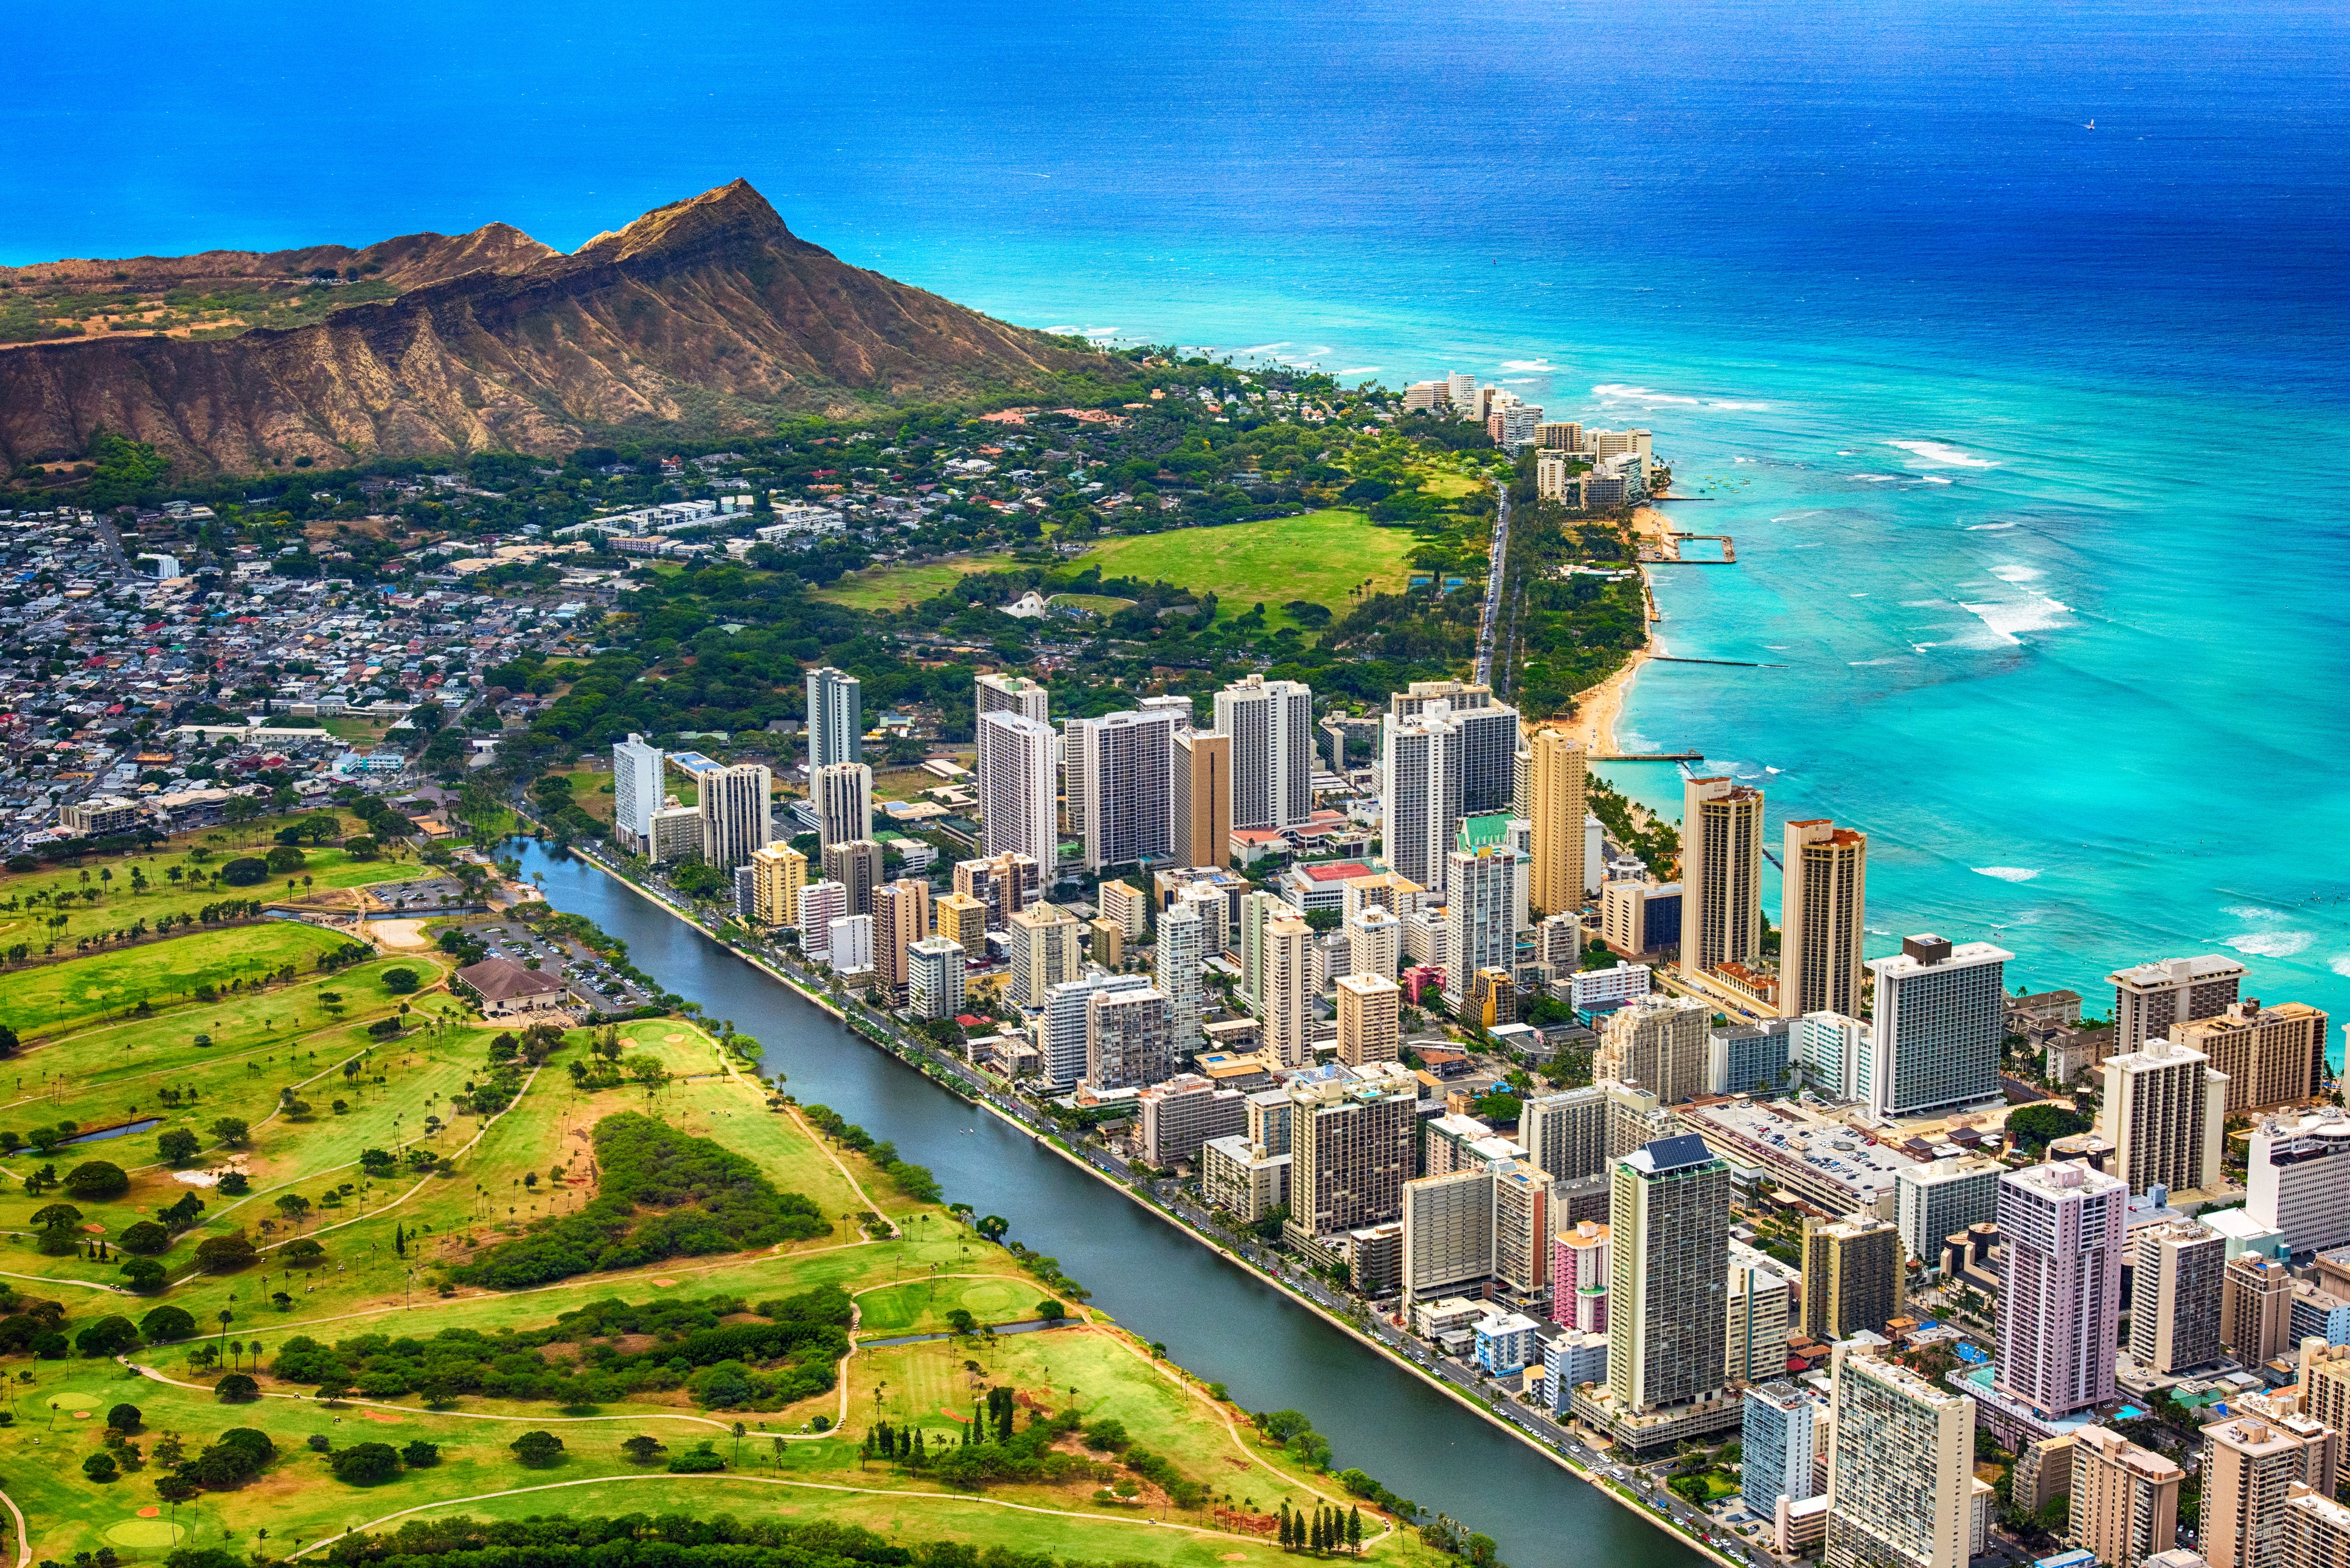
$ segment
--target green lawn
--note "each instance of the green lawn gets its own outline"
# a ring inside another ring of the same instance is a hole
[[[202,983],[220,987],[233,979],[255,979],[290,964],[307,973],[319,955],[350,944],[350,939],[296,922],[276,922],[212,930],[63,962],[15,971],[0,977],[0,1021],[26,1036],[57,1033],[85,1020],[133,1005],[143,998],[159,1006],[186,998]]]
[[[949,587],[964,576],[991,570],[994,561],[985,556],[963,556],[912,566],[888,566],[846,575],[832,586],[816,592],[811,597],[857,608],[895,610],[929,598]]]
[[[1289,623],[1280,606],[1295,598],[1322,604],[1342,618],[1357,601],[1348,590],[1367,586],[1371,591],[1399,590],[1408,579],[1406,558],[1417,541],[1409,529],[1374,526],[1360,511],[1328,510],[1295,517],[1111,539],[1078,557],[1083,565],[1098,565],[1104,576],[1168,581],[1218,597],[1220,619],[1240,615],[1260,601],[1266,606],[1269,624]]]

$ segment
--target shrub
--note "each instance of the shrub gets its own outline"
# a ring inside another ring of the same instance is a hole
[[[81,1468],[85,1476],[94,1482],[101,1484],[109,1483],[118,1479],[119,1471],[114,1459],[108,1453],[102,1451],[91,1454],[83,1460]]]
[[[157,1255],[168,1251],[172,1243],[172,1234],[162,1226],[150,1220],[141,1220],[128,1227],[116,1241],[116,1245],[124,1251],[140,1255]]]
[[[87,1201],[102,1201],[120,1197],[129,1189],[130,1179],[120,1167],[106,1161],[89,1161],[78,1166],[66,1175],[63,1185],[68,1194]]]
[[[375,1040],[387,1040],[399,1033],[401,1026],[398,1017],[388,1016],[372,1022],[368,1027],[368,1033]]]
[[[244,1172],[232,1170],[224,1174],[220,1179],[216,1189],[224,1196],[242,1196],[251,1190],[250,1179]]]
[[[84,1357],[120,1355],[139,1344],[138,1330],[126,1316],[110,1315],[99,1319],[80,1330],[75,1340],[76,1347]]]
[[[419,1439],[411,1441],[401,1448],[400,1456],[404,1464],[411,1468],[428,1468],[438,1464],[439,1459],[437,1444]]]
[[[800,1194],[779,1191],[754,1162],[711,1140],[691,1137],[639,1112],[608,1115],[596,1127],[592,1139],[600,1170],[599,1195],[575,1213],[552,1220],[536,1233],[486,1250],[478,1260],[453,1272],[456,1282],[507,1289],[540,1284],[589,1272],[626,1268],[671,1258],[747,1250],[826,1234],[829,1227],[817,1205]]]
[[[109,1408],[107,1415],[108,1429],[133,1435],[141,1429],[143,1419],[142,1412],[138,1407],[126,1403],[119,1403]]]
[[[333,1453],[328,1463],[337,1479],[350,1484],[366,1485],[380,1482],[398,1474],[401,1466],[400,1455],[390,1444],[369,1440]]]
[[[1050,1322],[1058,1322],[1066,1319],[1068,1315],[1066,1306],[1058,1299],[1045,1298],[1038,1302],[1035,1310],[1039,1319]]]
[[[669,1473],[679,1474],[710,1473],[723,1470],[726,1467],[724,1459],[716,1453],[712,1442],[705,1440],[694,1449],[673,1457],[668,1468]]]
[[[211,1238],[200,1243],[195,1251],[194,1260],[197,1267],[207,1272],[219,1273],[231,1272],[249,1265],[259,1256],[252,1242],[241,1233]]]
[[[264,859],[241,856],[229,861],[222,867],[219,876],[222,884],[236,887],[246,887],[257,885],[269,877],[271,869]]]
[[[172,1343],[191,1337],[197,1330],[192,1315],[178,1306],[165,1305],[151,1310],[142,1319],[140,1325],[142,1337],[151,1345]]]
[[[557,1462],[565,1449],[562,1440],[550,1432],[537,1430],[525,1433],[508,1446],[521,1462],[534,1468],[544,1468]]]
[[[384,971],[380,978],[386,990],[398,995],[415,992],[421,983],[421,978],[417,971],[404,967],[396,967]]]
[[[214,1393],[222,1401],[234,1403],[250,1402],[259,1397],[258,1386],[254,1378],[241,1373],[233,1373],[219,1380],[214,1386]]]
[[[194,1159],[201,1149],[201,1141],[195,1133],[186,1128],[173,1128],[160,1135],[157,1145],[159,1156],[167,1163],[175,1167],[183,1166]]]

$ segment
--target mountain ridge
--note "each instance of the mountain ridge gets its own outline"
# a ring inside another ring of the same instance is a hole
[[[783,412],[856,412],[883,403],[1025,391],[1101,361],[1094,350],[998,320],[848,263],[797,235],[745,180],[647,213],[566,255],[502,224],[401,252],[421,282],[389,299],[346,306],[312,324],[203,341],[142,334],[46,342],[0,351],[0,453],[12,462],[79,451],[99,428],[152,443],[183,470],[248,471],[307,456],[317,462],[497,448],[551,452],[629,428],[694,425],[717,432],[764,428]]]

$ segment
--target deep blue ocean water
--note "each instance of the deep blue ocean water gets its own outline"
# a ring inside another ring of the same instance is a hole
[[[801,234],[847,256],[1022,323],[1284,358],[1397,383],[1458,369],[1510,384],[1560,415],[1650,427],[1689,495],[1676,514],[1738,538],[1736,568],[1679,568],[1659,587],[1670,652],[1785,664],[1757,671],[1653,665],[1629,701],[1627,740],[1704,752],[1768,788],[1773,816],[1830,815],[1873,834],[1872,926],[2003,941],[2018,982],[2084,989],[2118,963],[2224,944],[2252,965],[2258,993],[2350,1013],[2350,730],[2343,588],[2349,577],[2350,14],[2337,4],[1804,4],[1148,0],[1113,6],[451,5],[364,9],[111,4],[23,15],[0,118],[0,260],[346,241],[505,220],[567,248],[651,206],[745,174]],[[1678,801],[1669,769],[1617,770],[1644,799]]]

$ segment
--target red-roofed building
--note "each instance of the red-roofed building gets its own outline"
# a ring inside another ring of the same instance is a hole
[[[1338,910],[1344,906],[1344,885],[1348,880],[1375,875],[1379,868],[1361,861],[1343,860],[1295,865],[1278,878],[1280,890],[1288,901],[1309,913],[1321,909]]]

